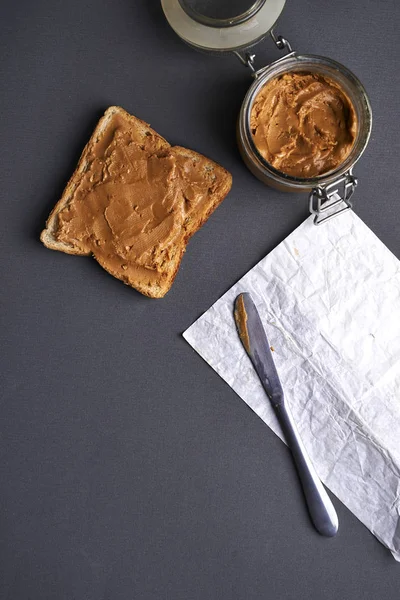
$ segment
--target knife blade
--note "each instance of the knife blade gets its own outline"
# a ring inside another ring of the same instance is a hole
[[[249,293],[242,293],[236,298],[235,307],[235,320],[239,334],[244,347],[249,356],[266,392],[269,398],[273,404],[281,404],[284,400],[284,396],[281,384],[273,359],[271,349],[260,317],[256,307]]]
[[[336,535],[338,528],[338,518],[332,503],[317,474],[302,442],[285,397],[265,330],[255,304],[250,294],[246,292],[237,296],[235,301],[234,316],[239,337],[251,361],[277,416],[287,443],[292,453],[312,521],[319,534],[329,537]]]

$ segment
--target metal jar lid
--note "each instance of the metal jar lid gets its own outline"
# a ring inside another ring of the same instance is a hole
[[[181,39],[197,49],[216,52],[238,51],[252,46],[260,41],[270,32],[280,15],[285,5],[285,0],[217,0],[161,0],[163,10],[170,25]]]

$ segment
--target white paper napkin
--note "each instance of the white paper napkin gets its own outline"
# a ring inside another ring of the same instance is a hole
[[[265,393],[239,340],[233,318],[233,301],[240,292],[249,291],[257,305],[269,339],[286,398],[291,408],[302,438],[319,475],[327,486],[392,553],[396,560],[400,559],[400,262],[351,210],[343,215],[319,227],[314,227],[311,216],[283,242],[253,268],[184,333],[184,337],[193,347],[278,436],[283,437]]]

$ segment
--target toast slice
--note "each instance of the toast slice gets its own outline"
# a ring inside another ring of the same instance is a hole
[[[129,114],[121,108],[109,107],[99,122],[82,154],[77,167],[58,202],[51,213],[40,238],[47,248],[78,255],[92,255],[106,271],[147,296],[155,298],[163,297],[171,287],[190,237],[198,230],[229,192],[232,181],[231,175],[218,164],[191,150],[171,145],[144,122]]]

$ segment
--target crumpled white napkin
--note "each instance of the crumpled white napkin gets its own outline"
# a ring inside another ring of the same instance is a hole
[[[305,445],[322,481],[371,531],[392,553],[395,559],[400,560],[400,262],[351,210],[319,227],[314,227],[311,216],[283,242],[253,268],[184,333],[184,337],[196,350],[278,436],[282,435],[271,406],[237,335],[233,317],[233,300],[241,292],[250,291],[256,303],[274,353],[274,358],[286,397]]]

